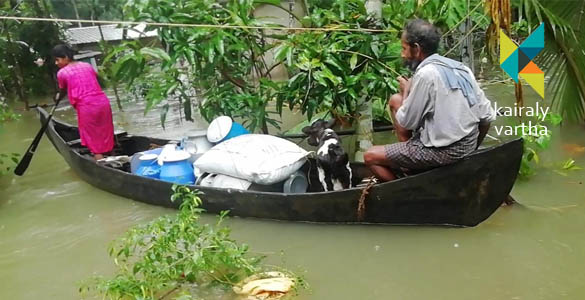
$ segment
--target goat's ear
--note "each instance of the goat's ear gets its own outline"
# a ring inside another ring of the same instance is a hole
[[[325,128],[331,128],[335,125],[336,121],[336,120],[337,119],[333,118],[331,119],[325,124]]]
[[[307,127],[303,127],[302,130],[303,133],[309,136],[313,133],[312,127],[310,126],[305,126]]]

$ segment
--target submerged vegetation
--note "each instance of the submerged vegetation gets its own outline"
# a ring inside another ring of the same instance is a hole
[[[17,153],[0,153],[0,176],[2,176],[8,174],[13,168],[18,163],[20,155]]]
[[[5,175],[11,171],[13,167],[17,164],[20,156],[18,153],[4,153],[0,152],[0,176]],[[21,117],[11,109],[8,106],[4,101],[4,99],[0,98],[0,132],[2,129],[2,124],[9,121],[13,121],[17,120]]]
[[[560,126],[563,120],[561,115],[554,113],[543,115],[537,115],[533,117],[523,120],[535,126],[539,130],[532,130],[522,124],[515,127],[515,130],[519,130],[520,134],[524,141],[524,151],[519,172],[519,178],[525,180],[536,174],[537,167],[541,165],[540,153],[550,148],[552,139],[552,130],[548,127],[556,127]],[[563,176],[567,176],[567,172],[572,171],[582,170],[571,157],[566,160],[556,164],[557,166],[553,167],[553,171],[558,174]]]
[[[230,229],[223,224],[228,212],[221,212],[216,225],[202,224],[200,218],[201,214],[204,210],[200,208],[201,202],[198,193],[184,186],[174,186],[171,199],[181,203],[178,215],[164,216],[147,224],[130,229],[122,238],[114,242],[109,252],[117,268],[116,274],[110,278],[98,277],[88,281],[80,289],[83,295],[100,295],[106,299],[194,299],[195,289],[206,289],[219,288],[226,293],[230,293],[229,289],[237,287],[239,282],[252,274],[262,274],[264,270],[261,264],[263,257],[250,254],[248,245],[236,243],[230,236]],[[289,272],[280,271],[299,285],[303,285],[302,281]]]
[[[520,179],[526,179],[535,174],[535,170],[540,161],[540,152],[549,148],[552,136],[550,130],[545,130],[544,133],[538,132],[533,132],[529,129],[522,127],[520,136],[521,135],[524,140],[524,151],[519,172]],[[556,127],[560,125],[562,121],[562,117],[557,114],[547,114],[546,116],[538,115],[527,121],[531,123],[534,121],[534,127],[547,128],[544,124],[549,124]]]
[[[15,121],[19,119],[20,119],[20,115],[14,112],[5,102],[5,100],[0,98],[0,125],[5,122],[11,121]]]

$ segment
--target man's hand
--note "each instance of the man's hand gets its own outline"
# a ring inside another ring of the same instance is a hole
[[[482,123],[480,122],[479,126],[478,124],[479,132],[478,139],[476,149],[478,149],[488,132],[491,124],[490,122],[486,122]]]
[[[403,96],[403,98],[407,98],[408,93],[409,93],[411,82],[411,80],[401,76],[398,78],[399,84],[400,92]]]

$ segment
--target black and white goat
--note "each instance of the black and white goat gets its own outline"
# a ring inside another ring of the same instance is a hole
[[[317,154],[318,174],[320,183],[325,191],[335,191],[350,188],[352,180],[352,171],[350,167],[348,155],[342,147],[340,138],[331,128],[335,123],[335,119],[330,120],[329,122],[319,119],[310,126],[305,127],[301,130],[308,136],[308,144],[314,146],[318,146]]]

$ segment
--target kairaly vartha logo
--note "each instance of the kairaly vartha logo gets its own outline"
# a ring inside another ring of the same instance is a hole
[[[520,77],[526,81],[543,99],[544,97],[544,73],[532,60],[541,52],[544,47],[544,23],[541,23],[539,27],[519,46],[513,41],[500,29],[500,65],[517,83]]]

